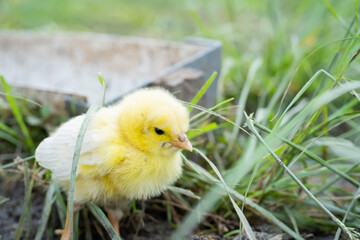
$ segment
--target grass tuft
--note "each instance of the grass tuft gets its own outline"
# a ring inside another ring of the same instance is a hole
[[[7,94],[6,97],[16,120],[21,130],[24,137],[25,137],[26,145],[28,149],[31,153],[33,153],[35,149],[34,147],[34,143],[32,139],[28,129],[23,119],[23,117],[20,110],[17,105],[15,100],[12,96],[11,88],[9,86],[6,82],[3,76],[0,75],[0,82],[4,92]]]
[[[277,162],[285,171],[299,186],[324,212],[334,221],[351,240],[355,240],[356,239],[352,231],[347,227],[337,218],[312,194],[292,172],[287,167],[278,157],[266,143],[256,130],[253,124],[251,117],[247,116],[245,112],[245,114],[247,119],[247,123],[251,131],[256,137],[268,150],[273,157]]]

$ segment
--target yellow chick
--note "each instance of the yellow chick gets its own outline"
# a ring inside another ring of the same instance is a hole
[[[146,199],[158,195],[164,191],[180,177],[182,170],[181,148],[192,152],[192,146],[186,135],[189,125],[189,115],[187,109],[172,95],[166,90],[159,88],[149,88],[136,91],[126,96],[118,104],[100,109],[91,120],[85,135],[80,155],[75,185],[74,203],[78,206],[90,201],[106,208],[110,221],[119,235],[119,221],[122,215],[122,211],[130,200],[137,199]],[[39,164],[45,168],[50,169],[64,190],[68,193],[73,155],[78,133],[84,118],[84,114],[71,119],[65,123],[51,136],[43,140],[36,150],[35,156]],[[67,212],[66,225],[62,235],[63,240],[70,239],[69,225],[68,221],[69,217]]]

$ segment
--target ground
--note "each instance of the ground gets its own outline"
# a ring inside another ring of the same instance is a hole
[[[125,239],[148,240],[146,239],[157,240],[169,239],[174,230],[166,219],[166,213],[158,209],[147,209],[143,218],[144,225],[140,227],[136,236],[136,226],[139,222],[140,216],[128,215],[124,217],[121,224],[122,228],[121,233]],[[18,225],[19,219],[22,212],[22,208],[24,201],[24,185],[21,180],[13,181],[7,184],[1,176],[0,183],[1,185],[0,194],[10,199],[0,207],[0,232],[2,239],[14,239],[16,229]],[[34,239],[37,230],[39,226],[45,193],[45,188],[42,186],[35,186],[33,190],[32,199],[32,205],[31,209],[32,215],[30,239]],[[291,239],[291,237],[283,232],[278,228],[258,218],[253,229],[258,240],[266,240],[270,239],[275,240],[281,240]],[[222,237],[217,234],[205,234],[203,229],[197,229],[193,235],[188,238],[194,240],[223,240],[240,239],[236,235],[228,237]],[[108,239],[106,233],[102,231],[103,236],[99,236],[98,229],[101,229],[100,225],[92,218],[92,226],[94,239]],[[328,240],[333,239],[333,235],[329,236],[314,236],[314,234],[303,233],[302,236],[306,239]],[[56,228],[61,228],[58,218],[53,214],[50,222],[55,224]],[[82,225],[80,222],[80,239],[85,239],[81,231]],[[245,235],[241,238],[244,240],[248,239]]]

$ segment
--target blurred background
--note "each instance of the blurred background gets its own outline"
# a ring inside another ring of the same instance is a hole
[[[358,155],[360,151],[359,97],[356,91],[359,81],[359,34],[358,1],[315,0],[292,1],[226,0],[222,1],[192,0],[183,1],[95,0],[64,1],[46,0],[0,0],[0,27],[1,31],[22,30],[51,34],[65,31],[102,33],[160,39],[181,42],[188,36],[213,39],[222,42],[222,63],[216,84],[215,103],[221,105],[215,111],[243,127],[253,136],[254,132],[244,126],[248,119],[242,113],[255,113],[256,127],[270,147],[332,213],[347,225],[356,229],[360,228],[360,207],[356,200],[359,195],[360,180]],[[193,134],[193,142],[217,167],[230,187],[240,195],[233,194],[235,201],[242,209],[258,239],[266,239],[283,234],[289,238],[302,239],[334,239],[338,226],[305,193],[283,170],[256,139],[239,128],[210,115],[193,120],[193,127],[202,130],[202,134]],[[48,108],[17,99],[14,106],[5,95],[0,95],[0,158],[2,165],[0,178],[2,185],[0,204],[0,234],[6,240],[26,233],[30,240],[38,231],[39,225],[49,230],[42,238],[52,239],[52,231],[61,225],[61,203],[56,205],[47,226],[41,222],[42,206],[50,176],[25,159],[33,153],[35,146],[68,116],[50,113]],[[231,239],[239,236],[239,218],[224,191],[218,189],[216,172],[203,160],[197,159],[197,167],[187,163],[184,175],[177,186],[191,191],[202,198],[201,200],[169,191],[160,198],[148,202],[146,210],[136,203],[124,221],[132,225],[124,233],[124,237],[143,239],[169,238],[180,239],[193,232],[192,239]],[[80,236],[106,236],[105,230],[91,230],[82,225]],[[157,223],[150,214],[158,215],[165,227],[156,230]],[[196,218],[196,211],[206,212],[203,222]],[[94,219],[87,212],[81,216],[85,219]],[[0,73],[7,81],[7,74],[0,67]],[[30,214],[33,219],[32,224],[25,220]],[[25,213],[33,201],[31,214]],[[20,193],[10,194],[15,189],[19,189]],[[33,231],[27,230],[26,226],[33,226]],[[252,202],[243,205],[245,198]],[[9,93],[2,83],[3,92]],[[347,86],[346,91],[340,86]]]
[[[302,85],[303,74],[310,76],[319,68],[327,68],[334,52],[340,45],[333,42],[344,38],[349,26],[356,28],[358,22],[354,23],[355,5],[349,1],[342,3],[327,1],[308,1],[296,2],[274,1],[187,1],[173,2],[156,0],[151,2],[134,0],[136,1],[107,1],[103,2],[95,1],[1,1],[0,11],[1,15],[0,27],[4,30],[24,29],[40,32],[52,32],[65,31],[107,33],[169,40],[182,41],[187,35],[220,40],[223,44],[223,74],[221,88],[221,93],[228,93],[236,98],[250,63],[257,57],[262,57],[264,64],[260,70],[265,75],[255,81],[255,85],[252,90],[258,90],[264,87],[273,91],[277,85],[277,79],[303,55],[307,54],[317,47],[327,44],[308,60],[311,64],[306,62],[296,75],[296,79],[290,89],[296,91],[297,85]]]

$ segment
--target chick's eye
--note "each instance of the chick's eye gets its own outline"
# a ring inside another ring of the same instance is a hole
[[[163,135],[164,133],[164,131],[162,129],[156,128],[154,129],[156,134],[159,135]]]

